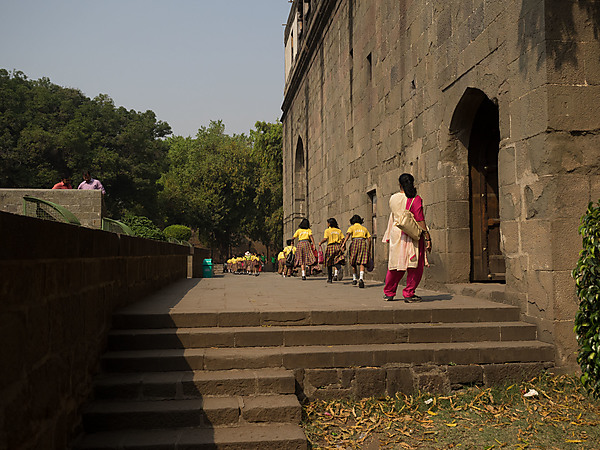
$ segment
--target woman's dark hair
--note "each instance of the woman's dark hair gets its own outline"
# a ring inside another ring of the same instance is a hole
[[[333,228],[339,228],[338,224],[335,218],[329,218],[327,221],[328,225]]]
[[[293,243],[293,239],[288,239],[286,242],[288,246],[292,245]]]
[[[303,218],[299,225],[299,228],[304,229],[308,229],[310,228],[310,224],[307,218]]]
[[[409,198],[413,198],[417,195],[417,191],[414,185],[414,178],[411,174],[403,173],[399,178],[399,182],[405,194]]]
[[[350,224],[352,225],[357,223],[362,224],[363,224],[364,221],[359,215],[355,214],[355,216],[354,214],[350,220]]]

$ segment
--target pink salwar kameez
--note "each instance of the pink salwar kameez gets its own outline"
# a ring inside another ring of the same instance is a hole
[[[414,199],[408,199],[403,192],[392,195],[389,202],[391,211],[386,232],[382,240],[389,243],[388,271],[386,275],[384,290],[384,296],[395,297],[398,285],[407,271],[407,284],[403,292],[403,298],[409,298],[415,295],[415,291],[421,280],[423,274],[424,266],[428,265],[424,238],[423,236],[416,242],[394,225],[400,213],[409,205],[409,209],[413,214],[417,222],[424,221],[424,217],[421,197],[417,195]]]

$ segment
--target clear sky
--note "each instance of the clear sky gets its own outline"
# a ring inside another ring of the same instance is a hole
[[[228,134],[249,132],[257,120],[272,122],[281,117],[281,105],[283,101],[284,65],[283,32],[291,5],[287,0],[0,0],[0,68],[23,71],[30,80],[46,76],[55,84],[79,89],[88,97],[106,94],[113,99],[115,105],[139,111],[153,110],[159,119],[168,122],[176,135],[194,136],[200,126],[207,126],[210,120],[223,120]]]

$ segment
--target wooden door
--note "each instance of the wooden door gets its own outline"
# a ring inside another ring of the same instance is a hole
[[[487,281],[496,281],[501,282],[505,280],[505,262],[501,250],[498,185],[498,157],[500,137],[499,128],[498,108],[493,102],[486,98],[478,109],[473,125],[469,145],[470,190],[471,214],[471,279],[476,282]]]

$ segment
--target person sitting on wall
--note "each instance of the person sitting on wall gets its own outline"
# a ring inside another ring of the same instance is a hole
[[[53,189],[73,189],[73,187],[71,183],[70,177],[63,176],[62,178],[61,176],[61,181],[55,184],[52,188]]]
[[[84,181],[78,186],[78,189],[83,190],[100,190],[103,194],[107,194],[103,186],[99,180],[92,178],[89,171],[86,171],[82,173]]]

